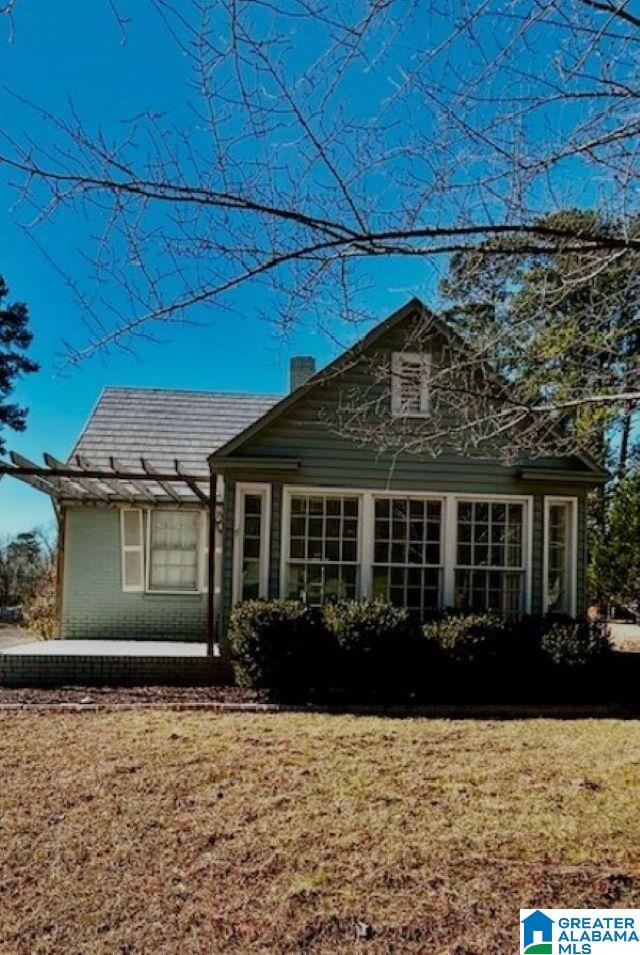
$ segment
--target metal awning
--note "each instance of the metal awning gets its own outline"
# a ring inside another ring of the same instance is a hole
[[[165,503],[184,504],[209,504],[210,473],[188,473],[178,459],[173,459],[172,467],[167,467],[166,461],[161,465],[145,457],[124,461],[110,456],[106,462],[95,462],[81,454],[74,455],[68,462],[64,462],[47,453],[43,455],[44,465],[39,465],[14,451],[9,453],[11,464],[0,460],[0,476],[9,475],[34,487],[51,497],[57,503],[83,502],[153,504]]]

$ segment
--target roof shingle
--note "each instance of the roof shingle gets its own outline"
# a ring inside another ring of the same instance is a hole
[[[177,458],[186,472],[193,474],[208,474],[207,457],[259,418],[281,399],[282,395],[266,395],[162,389],[107,387],[103,392],[70,456],[81,454],[99,466],[108,466],[110,456],[117,458],[119,463],[139,466],[140,458],[145,457],[153,466],[173,468],[173,461]]]

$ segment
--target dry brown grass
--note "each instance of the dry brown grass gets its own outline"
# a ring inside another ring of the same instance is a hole
[[[640,906],[640,727],[637,722],[605,721],[456,722],[313,715],[218,715],[207,713],[136,712],[121,714],[5,714],[0,721],[0,952],[15,955],[43,953],[243,953],[311,952],[364,953],[503,953],[515,951],[519,906]],[[356,939],[356,923],[371,925],[372,938]]]

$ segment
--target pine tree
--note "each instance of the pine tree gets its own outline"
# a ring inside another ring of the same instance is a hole
[[[27,409],[15,403],[7,402],[19,376],[37,371],[39,366],[27,357],[25,353],[31,344],[32,334],[28,328],[28,309],[24,303],[17,303],[2,305],[3,300],[7,298],[9,290],[4,280],[0,275],[0,433],[5,427],[17,431],[25,430]],[[0,454],[5,451],[5,444],[0,434]]]

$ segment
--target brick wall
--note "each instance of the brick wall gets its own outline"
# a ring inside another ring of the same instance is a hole
[[[123,593],[121,579],[120,523],[119,512],[116,508],[76,507],[67,509],[66,520],[62,632],[66,638],[155,639],[201,641],[205,639],[206,613],[206,594],[170,595],[169,594]]]
[[[17,655],[0,655],[0,686],[21,687],[100,686],[144,686],[155,685],[188,686],[220,685],[233,683],[233,676],[225,662],[219,658],[157,657],[93,657],[81,656]]]

